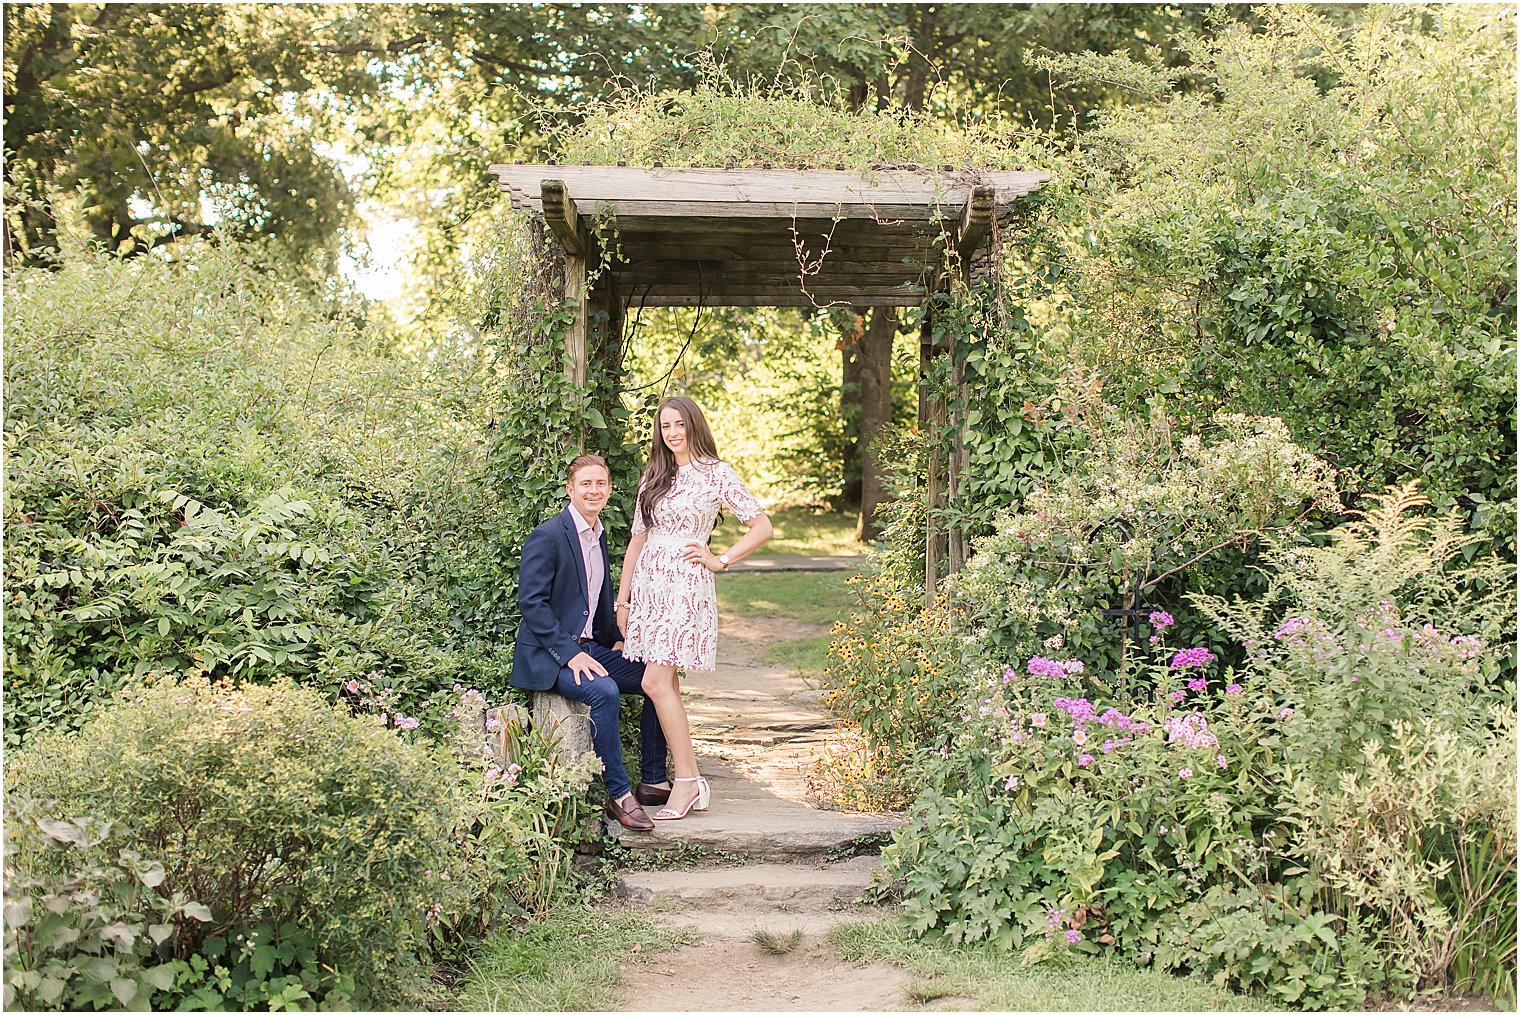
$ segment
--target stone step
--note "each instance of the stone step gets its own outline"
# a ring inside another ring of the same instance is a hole
[[[898,815],[835,812],[818,809],[796,800],[782,798],[758,782],[737,773],[727,765],[710,759],[703,761],[703,770],[712,785],[712,800],[708,812],[691,811],[683,820],[657,821],[655,830],[647,832],[631,831],[609,820],[607,829],[626,848],[640,850],[665,850],[684,844],[700,846],[708,850],[751,857],[823,860],[841,853],[872,852],[902,822]],[[651,815],[659,808],[645,808]]]
[[[855,904],[871,886],[874,872],[880,868],[880,857],[866,855],[819,867],[790,864],[763,863],[744,866],[670,871],[645,871],[624,873],[615,887],[619,895],[634,902],[662,906],[674,902],[681,910],[694,911],[772,910],[794,913],[836,910]]]

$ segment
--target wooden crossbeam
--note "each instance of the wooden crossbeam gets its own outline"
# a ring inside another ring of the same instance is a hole
[[[993,221],[997,195],[993,187],[976,186],[971,192],[962,210],[957,231],[956,248],[963,257],[969,255],[979,247],[989,234]]]
[[[578,212],[568,194],[564,181],[555,179],[546,179],[541,182],[541,197],[544,216],[549,227],[569,255],[585,257],[586,246]]]

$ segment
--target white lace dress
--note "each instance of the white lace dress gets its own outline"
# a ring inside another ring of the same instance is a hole
[[[685,670],[713,671],[716,666],[717,605],[714,575],[703,564],[688,562],[680,556],[687,542],[708,543],[721,505],[726,505],[741,521],[748,522],[764,511],[728,463],[708,460],[680,467],[670,489],[654,508],[654,526],[646,529],[642,514],[642,492],[635,509],[632,534],[647,532],[646,542],[636,562],[630,588],[630,602],[623,655],[630,660],[669,665]]]

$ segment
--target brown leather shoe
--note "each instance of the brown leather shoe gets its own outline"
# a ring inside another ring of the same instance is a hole
[[[654,786],[647,786],[641,783],[635,786],[634,791],[635,798],[640,804],[652,806],[667,804],[671,791],[670,787],[662,788]]]
[[[626,807],[615,800],[607,799],[605,810],[608,816],[619,822],[622,826],[631,830],[646,831],[653,830],[655,825],[637,801],[630,801]]]

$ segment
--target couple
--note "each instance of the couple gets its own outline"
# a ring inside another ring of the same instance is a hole
[[[729,465],[719,459],[712,434],[699,407],[688,397],[666,398],[657,409],[648,463],[642,475],[617,597],[614,602],[605,530],[598,518],[610,494],[610,473],[602,457],[582,454],[570,463],[566,490],[571,502],[564,512],[533,530],[522,551],[518,599],[522,619],[515,646],[511,684],[525,689],[555,692],[589,706],[593,748],[602,762],[609,816],[631,830],[651,830],[655,824],[641,805],[664,805],[652,818],[671,821],[708,808],[711,788],[698,772],[677,670],[715,670],[717,613],[714,574],[759,548],[774,532],[761,507]],[[618,723],[620,694],[645,695],[641,724],[641,784],[631,789],[623,762]],[[746,528],[746,534],[725,553],[715,555],[708,545],[722,504],[731,508]],[[667,740],[676,775],[666,780]]]

